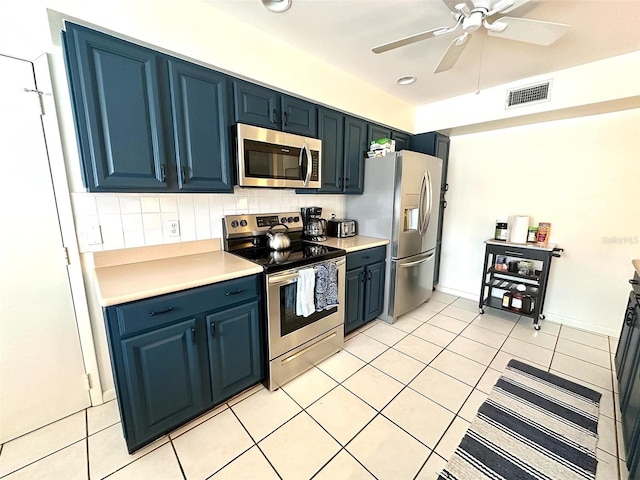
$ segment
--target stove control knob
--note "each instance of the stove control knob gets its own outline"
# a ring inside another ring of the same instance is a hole
[[[299,222],[300,218],[299,216],[295,216],[294,219],[295,222]]]
[[[233,220],[231,223],[232,228],[237,228],[239,224],[237,220]]]
[[[246,227],[247,225],[247,221],[243,219],[243,220],[240,221],[240,226],[242,227]]]
[[[289,222],[293,222],[294,221],[294,217],[288,217],[287,221]]]
[[[282,217],[281,219],[280,217],[280,222],[284,224],[285,223],[287,222],[287,218],[286,217]]]

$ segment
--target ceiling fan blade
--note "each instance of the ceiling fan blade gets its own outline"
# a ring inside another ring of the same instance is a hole
[[[371,52],[378,54],[397,48],[408,45],[434,37],[445,32],[449,29],[446,27],[440,27],[435,29],[430,30],[416,34],[391,42],[373,48]]]
[[[529,2],[531,0],[513,0],[513,5],[500,11],[500,13],[507,13],[518,8],[523,5]]]
[[[557,40],[569,30],[570,25],[511,17],[501,17],[498,22],[507,24],[507,28],[500,32],[488,30],[487,33],[492,36],[544,46],[548,46]]]
[[[468,43],[472,35],[465,33],[453,40],[434,71],[434,73],[439,73],[450,69],[454,66],[462,52]]]

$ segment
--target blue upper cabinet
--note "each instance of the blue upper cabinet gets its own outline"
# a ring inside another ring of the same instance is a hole
[[[271,129],[284,131],[306,136],[317,137],[317,106],[307,101],[286,95],[262,86],[236,79],[233,81],[235,122],[260,126]]]
[[[279,130],[281,126],[280,118],[281,114],[279,102],[279,93],[264,87],[240,80],[236,79],[233,83],[234,97],[234,110],[236,123],[237,122],[261,126],[267,128]]]
[[[179,190],[189,192],[208,191],[233,192],[233,181],[231,159],[231,142],[229,133],[230,115],[228,101],[230,97],[230,81],[228,76],[209,69],[177,59],[170,59],[168,63],[172,113],[175,142],[175,154],[177,170],[177,182]]]
[[[63,41],[84,181],[90,192],[233,192],[230,148],[231,103],[230,78],[223,74],[75,24],[67,23]]]
[[[168,161],[166,150],[159,78],[159,65],[161,58],[156,52],[76,25],[67,24],[66,39],[66,56],[80,151],[83,163],[83,176],[90,191],[115,191],[130,190],[161,191],[167,189],[166,172]]]
[[[319,137],[322,141],[322,147],[321,178],[322,182],[321,193],[342,193],[343,189],[344,167],[344,114],[326,108],[320,107],[319,112],[318,131]]]
[[[318,137],[317,118],[317,106],[304,100],[286,95],[281,95],[282,126],[282,130],[288,132],[310,137]]]
[[[345,194],[362,194],[364,187],[364,157],[369,147],[367,132],[368,126],[366,121],[355,117],[345,116],[344,155],[344,171],[343,190]]]
[[[391,139],[395,141],[395,151],[409,150],[410,146],[410,140],[411,136],[406,133],[395,131],[391,131]]]

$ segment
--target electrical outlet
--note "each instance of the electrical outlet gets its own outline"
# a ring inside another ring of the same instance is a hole
[[[100,225],[93,225],[87,227],[86,231],[87,245],[99,245],[103,244],[103,242]]]
[[[180,236],[179,221],[177,220],[171,220],[167,222],[168,231],[168,235],[169,237],[173,237]]]

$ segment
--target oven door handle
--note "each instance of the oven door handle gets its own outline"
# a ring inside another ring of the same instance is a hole
[[[289,284],[297,282],[299,269],[293,270],[287,273],[274,274],[268,276],[268,286],[280,286]],[[343,257],[339,260],[334,262],[337,268],[345,265],[346,261]]]
[[[291,274],[279,275],[276,277],[269,278],[268,283],[270,285],[277,286],[281,286],[297,282],[298,277],[298,273],[293,273]]]

